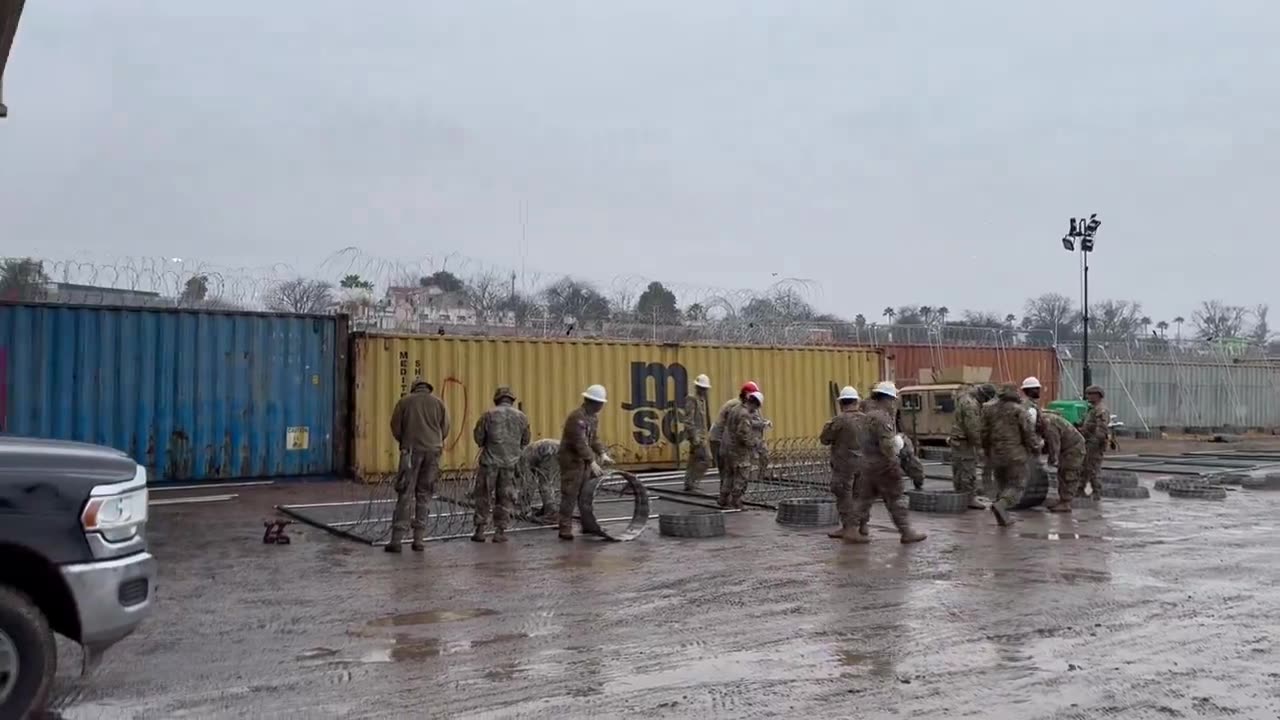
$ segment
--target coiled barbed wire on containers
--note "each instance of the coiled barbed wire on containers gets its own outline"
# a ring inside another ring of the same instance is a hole
[[[565,275],[498,267],[456,254],[400,259],[377,257],[356,248],[345,248],[325,258],[313,271],[303,271],[286,264],[251,267],[226,267],[182,257],[113,257],[94,259],[0,258],[0,300],[196,309],[349,314],[355,330],[483,336],[594,338],[669,343],[706,343],[764,346],[846,345],[861,346],[901,345],[1011,347],[1055,347],[1055,339],[1043,330],[1022,330],[1011,327],[971,327],[941,322],[911,325],[834,317],[817,312],[822,296],[820,285],[801,279],[783,279],[763,289],[726,289],[660,281],[675,297],[682,316],[676,318],[643,312],[636,304],[653,280],[624,274],[598,286]],[[1138,337],[1091,342],[1091,353],[1118,360],[1150,360],[1217,364],[1267,358],[1266,344]],[[464,303],[472,312],[466,322],[423,313],[433,301],[421,281],[443,271],[454,276],[466,285],[451,301]],[[1056,344],[1062,358],[1080,357],[1081,349],[1077,344]],[[601,307],[588,307],[597,298],[603,298],[605,317],[598,317]]]

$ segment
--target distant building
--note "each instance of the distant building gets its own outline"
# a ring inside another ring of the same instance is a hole
[[[60,282],[48,284],[45,299],[50,302],[73,304],[84,304],[147,307],[172,305],[172,300],[164,298],[157,292],[142,291]]]
[[[392,286],[387,289],[384,301],[380,304],[383,309],[383,325],[399,328],[420,330],[435,329],[443,325],[455,325],[474,326],[481,324],[478,314],[463,292],[446,291],[434,285],[424,287],[418,286]],[[486,325],[515,326],[515,314],[508,310],[487,319]]]

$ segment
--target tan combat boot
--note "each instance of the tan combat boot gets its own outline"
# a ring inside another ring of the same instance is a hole
[[[838,539],[843,537],[846,531],[848,523],[842,522],[840,527],[827,533],[827,537],[834,539]]]
[[[485,542],[485,531],[483,526],[477,527],[470,538],[472,542],[482,543]]]
[[[1054,513],[1072,513],[1071,500],[1067,499],[1061,499],[1057,502],[1048,508],[1049,512]]]
[[[872,541],[869,536],[861,531],[862,526],[848,527],[842,535],[842,540],[847,543],[854,544],[866,544]]]
[[[910,544],[919,542],[924,540],[928,537],[925,533],[914,530],[909,524],[905,524],[900,530],[900,542],[903,544]]]
[[[976,493],[970,492],[966,509],[973,510],[983,510],[987,509],[985,505],[978,500]]]
[[[508,542],[508,538],[505,533],[503,529],[500,528],[495,531],[491,541],[494,543],[504,543]]]
[[[1002,499],[993,503],[990,508],[995,517],[997,522],[1000,527],[1007,527],[1013,524],[1015,521],[1009,514],[1005,506],[1005,501]]]

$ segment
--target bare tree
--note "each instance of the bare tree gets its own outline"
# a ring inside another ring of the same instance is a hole
[[[1201,339],[1207,340],[1233,338],[1239,337],[1243,333],[1247,311],[1244,307],[1232,305],[1216,300],[1202,301],[1200,306],[1192,315],[1192,321]]]
[[[465,284],[464,294],[468,307],[475,313],[478,324],[484,325],[496,320],[503,309],[504,302],[509,299],[511,295],[509,287],[504,277],[494,272],[485,272],[469,278]]]
[[[1091,330],[1098,340],[1120,341],[1135,338],[1143,326],[1142,308],[1140,303],[1129,301],[1105,300],[1090,307],[1090,316]]]
[[[1268,321],[1269,305],[1265,304],[1259,304],[1253,309],[1252,313],[1254,320],[1254,324],[1250,332],[1250,337],[1256,342],[1263,344],[1267,343],[1270,339],[1270,334]]]
[[[1029,341],[1039,345],[1073,341],[1077,338],[1081,325],[1081,318],[1072,300],[1064,295],[1049,293],[1026,301],[1022,323],[1022,329],[1032,331]]]
[[[279,312],[314,314],[327,312],[334,305],[333,287],[329,282],[299,277],[281,282],[270,289],[266,298],[266,305],[268,309]]]

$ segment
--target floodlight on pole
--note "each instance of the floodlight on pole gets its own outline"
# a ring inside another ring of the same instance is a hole
[[[1089,346],[1088,259],[1089,254],[1094,251],[1094,240],[1101,223],[1095,212],[1086,218],[1069,218],[1069,231],[1062,239],[1063,248],[1069,252],[1075,252],[1078,239],[1082,265],[1082,313],[1083,323],[1082,372],[1083,388],[1092,385],[1091,370],[1089,363]]]

